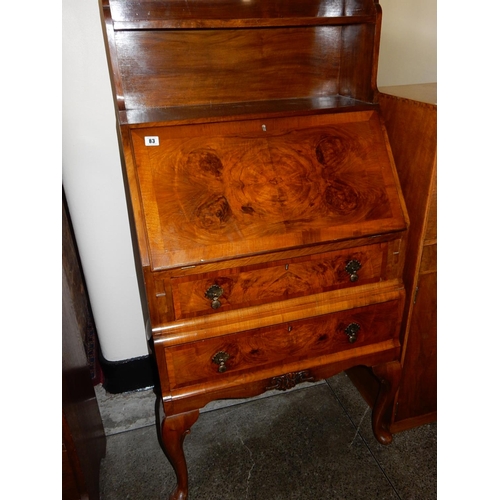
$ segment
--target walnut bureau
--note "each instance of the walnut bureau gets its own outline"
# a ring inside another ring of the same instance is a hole
[[[266,0],[209,2],[201,0],[102,0],[102,10],[128,193],[151,325],[151,342],[159,372],[163,408],[162,439],[178,480],[169,498],[184,499],[188,497],[188,476],[182,441],[198,418],[200,408],[215,399],[250,397],[271,389],[286,390],[302,382],[323,379],[358,365],[369,366],[381,383],[372,414],[373,433],[382,444],[391,443],[390,413],[401,375],[401,323],[406,294],[402,278],[409,221],[387,135],[380,114],[376,78],[381,21],[381,6],[374,0]]]

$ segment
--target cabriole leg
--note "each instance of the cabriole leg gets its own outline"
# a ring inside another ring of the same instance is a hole
[[[399,387],[401,376],[401,363],[394,361],[373,367],[373,371],[379,380],[380,384],[380,389],[373,409],[372,418],[372,426],[375,437],[380,443],[386,445],[392,443],[392,435],[389,429],[391,418],[391,413],[396,393]]]
[[[189,433],[192,426],[198,418],[199,414],[199,410],[195,410],[187,413],[164,417],[162,424],[162,438],[165,452],[174,469],[177,479],[177,483],[176,487],[169,496],[169,500],[187,500],[188,496],[188,478],[187,467],[183,447],[184,438]]]

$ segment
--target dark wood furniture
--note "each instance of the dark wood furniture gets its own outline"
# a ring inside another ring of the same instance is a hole
[[[402,281],[408,218],[388,141],[377,103],[376,75],[381,21],[381,6],[374,0],[343,0],[163,1],[103,0],[103,16],[130,202],[152,328],[152,342],[160,376],[164,418],[162,428],[164,446],[178,478],[170,499],[188,498],[187,467],[182,447],[184,438],[198,418],[200,408],[215,399],[253,396],[271,389],[285,390],[301,382],[323,379],[357,365],[369,366],[381,382],[372,417],[374,433],[381,443],[390,443],[389,414],[400,379],[401,323],[406,294]]]
[[[426,84],[397,86],[382,88],[379,99],[382,114],[387,130],[411,222],[408,237],[408,247],[403,277],[407,293],[403,319],[403,332],[405,340],[402,355],[402,374],[401,385],[394,402],[390,428],[393,433],[437,420],[437,171],[437,84]],[[374,401],[378,388],[375,380],[370,380],[365,368],[356,368],[347,371],[354,383],[370,402]]]
[[[88,320],[91,315],[89,308],[76,247],[73,238],[69,215],[63,202],[62,236],[62,392],[62,500],[96,500],[100,499],[99,488],[100,463],[105,454],[106,446],[105,435],[88,364],[83,341]]]

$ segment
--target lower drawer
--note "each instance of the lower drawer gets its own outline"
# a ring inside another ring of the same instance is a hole
[[[310,367],[320,364],[320,357],[396,338],[399,332],[400,310],[398,299],[390,301],[272,326],[165,348],[164,350],[171,389],[232,377],[275,367],[277,374],[285,373],[288,364],[308,360]]]

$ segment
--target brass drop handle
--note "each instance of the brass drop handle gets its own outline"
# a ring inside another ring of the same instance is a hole
[[[361,268],[362,267],[361,263],[357,260],[352,259],[348,262],[345,267],[345,271],[350,275],[350,281],[352,282],[356,282],[359,278],[357,274],[357,273]]]
[[[216,284],[214,284],[207,289],[205,293],[205,297],[212,301],[211,307],[214,309],[218,309],[221,305],[221,303],[219,300],[223,293],[223,288]]]
[[[227,353],[223,351],[219,351],[213,356],[212,361],[215,364],[219,365],[218,368],[218,372],[220,373],[224,373],[227,369],[226,363],[230,357],[231,356]]]
[[[351,323],[346,327],[345,332],[347,335],[350,343],[354,343],[357,339],[357,334],[361,328],[359,324],[355,323]]]

